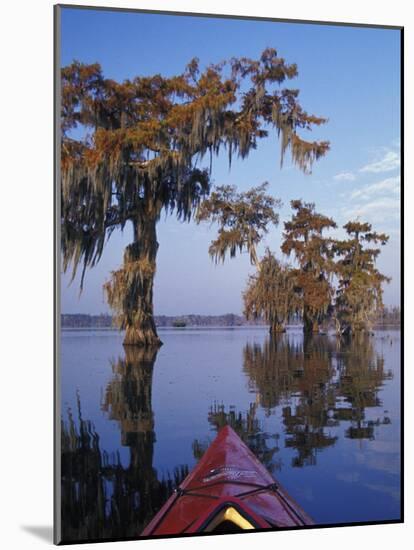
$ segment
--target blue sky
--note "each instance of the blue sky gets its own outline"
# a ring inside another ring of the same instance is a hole
[[[235,56],[257,58],[265,47],[274,47],[285,60],[298,65],[299,77],[288,85],[300,89],[300,103],[308,112],[329,118],[329,122],[306,136],[310,139],[327,139],[332,143],[328,155],[313,166],[312,175],[305,175],[287,161],[280,170],[279,143],[273,133],[244,161],[234,161],[230,172],[225,154],[214,162],[212,176],[216,184],[236,184],[242,191],[268,180],[270,193],[283,201],[279,226],[270,231],[261,249],[268,246],[279,255],[283,224],[290,216],[289,200],[300,198],[315,202],[317,210],[334,218],[339,226],[356,217],[373,224],[374,229],[388,233],[390,238],[379,259],[378,267],[393,280],[384,290],[384,302],[390,305],[399,305],[400,295],[400,34],[398,30],[255,21],[102,11],[62,8],[61,61],[63,67],[76,59],[86,63],[100,62],[106,77],[118,80],[157,73],[168,75],[180,73],[191,58],[199,57],[201,65]],[[247,255],[214,266],[208,255],[209,243],[215,235],[214,226],[183,224],[170,217],[158,223],[159,249],[154,294],[155,313],[171,315],[194,313],[205,314],[242,313],[241,293],[245,286],[248,275],[254,272]],[[78,278],[69,286],[69,275],[62,274],[62,313],[99,313],[109,311],[104,301],[102,286],[111,271],[121,264],[124,247],[131,241],[131,231],[126,227],[123,233],[114,233],[108,243],[99,265],[87,272],[83,294],[79,297]],[[332,237],[342,235],[341,229],[332,233]]]

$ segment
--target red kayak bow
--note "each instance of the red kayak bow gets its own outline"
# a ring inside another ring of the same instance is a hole
[[[313,525],[313,521],[302,509],[281,487],[230,427],[225,425],[221,430],[200,461],[143,531],[142,536],[152,536],[190,533],[239,531],[247,529],[269,529],[309,525]]]

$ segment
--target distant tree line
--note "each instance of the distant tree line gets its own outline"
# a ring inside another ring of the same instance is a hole
[[[194,314],[175,316],[158,315],[154,317],[155,323],[157,327],[168,327],[179,326],[177,322],[183,322],[183,326],[228,326],[230,327],[246,325],[264,324],[263,320],[253,321],[249,321],[243,316],[229,313],[221,315],[200,315]],[[62,328],[109,328],[113,327],[113,317],[108,314],[93,315],[83,314],[62,314],[61,319]]]
[[[375,317],[374,322],[375,326],[400,326],[401,322],[401,311],[399,307],[394,306],[389,308],[385,307],[378,311]]]
[[[61,314],[61,324],[62,328],[108,328],[113,326],[112,316],[107,314],[94,315],[86,314]]]
[[[264,320],[260,319],[256,320],[248,320],[243,316],[234,314],[216,315],[200,315],[193,314],[181,316],[164,316],[166,315],[155,316],[155,322],[157,327],[173,327],[176,320],[184,320],[187,327],[202,327],[225,326],[232,327],[252,325],[262,325],[266,324]],[[62,328],[113,328],[113,319],[111,315],[107,314],[94,315],[84,314],[61,314],[61,324]],[[399,307],[385,307],[378,311],[374,319],[373,327],[388,326],[399,326],[401,315]],[[288,318],[288,325],[298,325],[302,323],[298,315],[294,315]]]
[[[217,315],[201,315],[193,314],[177,316],[164,316],[166,315],[155,316],[155,320],[156,326],[162,327],[179,326],[181,321],[181,326],[241,326],[247,323],[247,321],[243,316],[230,313],[227,314]]]

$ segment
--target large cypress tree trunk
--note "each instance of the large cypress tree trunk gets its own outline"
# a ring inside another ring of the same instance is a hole
[[[156,219],[149,216],[143,216],[138,220],[134,222],[134,230],[135,242],[127,247],[124,256],[124,268],[126,277],[127,291],[125,333],[124,345],[135,345],[148,347],[153,346],[159,347],[162,343],[158,336],[153,315],[153,286],[156,269],[156,257],[158,246],[156,231]]]
[[[304,309],[303,322],[303,329],[304,333],[309,335],[311,334],[315,334],[319,333],[319,325],[318,320],[313,317],[308,309],[305,305]]]
[[[162,344],[157,333],[153,313],[153,286],[156,269],[156,257],[158,246],[156,235],[156,228],[157,216],[145,210],[133,223],[134,229],[134,242],[125,248],[123,267],[112,273],[112,280],[104,285],[110,307],[116,312],[116,322],[121,329],[125,329],[125,338],[123,343],[127,346],[158,347]]]

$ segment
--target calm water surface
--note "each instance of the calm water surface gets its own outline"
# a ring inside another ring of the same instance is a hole
[[[317,336],[305,343],[301,331],[292,330],[274,340],[269,339],[266,328],[229,329],[167,329],[159,331],[164,344],[157,353],[123,348],[122,335],[114,331],[67,330],[62,332],[62,465],[63,539],[70,540],[136,536],[159,508],[177,484],[196,463],[221,426],[230,424],[266,466],[317,523],[359,522],[398,519],[400,514],[400,331],[378,331],[372,336],[341,343],[333,336]]]

